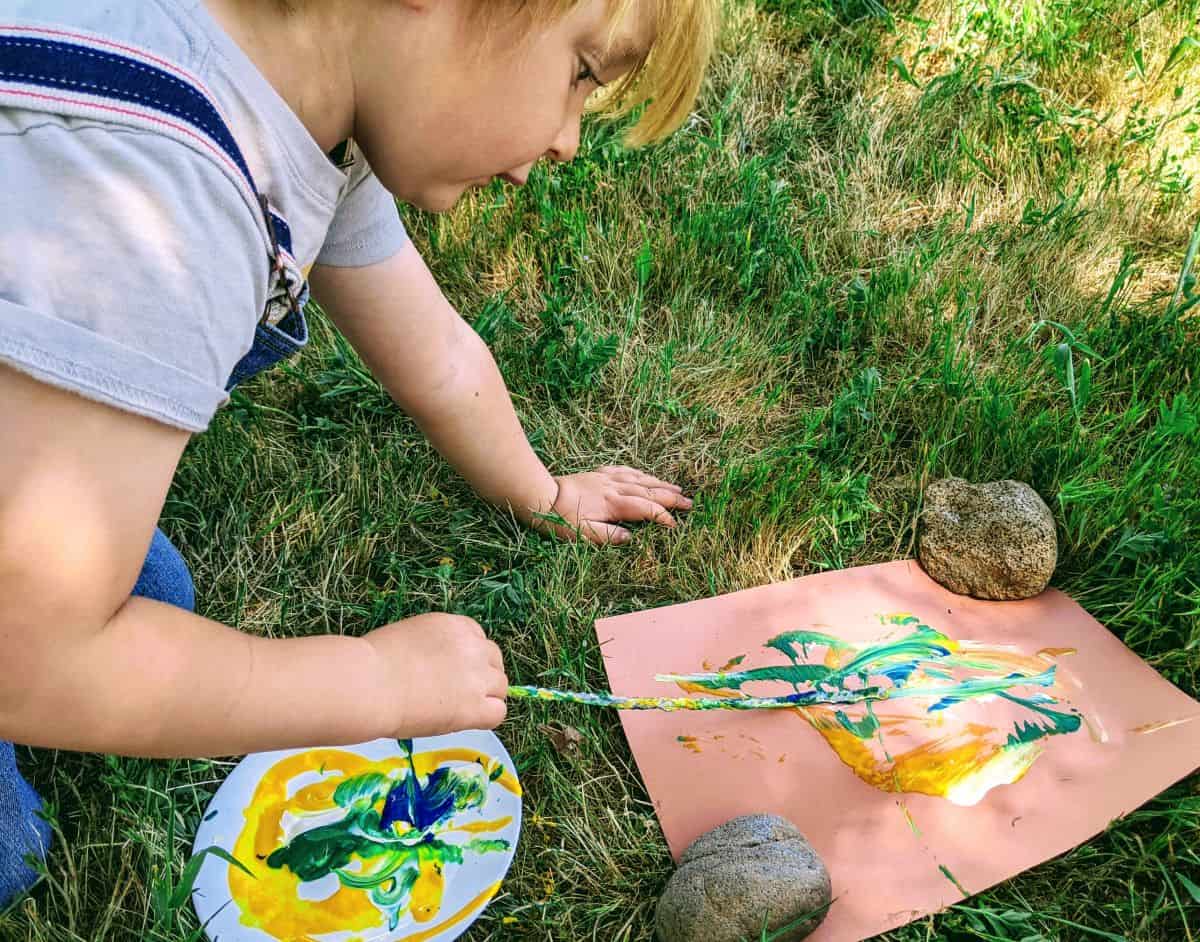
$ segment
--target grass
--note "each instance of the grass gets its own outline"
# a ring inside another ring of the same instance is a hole
[[[615,128],[593,124],[573,165],[535,170],[525,191],[487,190],[447,217],[405,217],[447,293],[493,346],[535,447],[558,473],[628,462],[685,485],[699,500],[677,533],[642,528],[631,547],[600,550],[541,539],[481,504],[438,458],[320,316],[302,358],[245,389],[186,453],[163,522],[194,568],[202,613],[265,636],[360,631],[422,610],[445,609],[476,616],[502,645],[514,682],[598,686],[605,680],[590,628],[595,618],[912,553],[922,486],[940,476],[1025,479],[1042,494],[1058,518],[1061,561],[1053,583],[1069,592],[1156,669],[1193,696],[1200,694],[1200,364],[1194,264],[1200,141],[1200,4],[1195,0],[963,0],[882,5],[874,0],[765,0],[731,3],[728,38],[694,118],[669,144],[640,153],[622,152]],[[538,705],[515,707],[501,734],[524,773],[528,821],[510,879],[467,939],[647,940],[671,861],[615,716]],[[194,938],[195,919],[176,891],[200,813],[231,762],[156,762],[22,750],[24,765],[48,800],[58,839],[42,888],[0,920],[0,940],[177,940]],[[1068,854],[943,913],[884,936],[888,941],[1114,939],[1173,942],[1200,937],[1200,778],[1193,776]],[[570,723],[584,735],[579,754],[557,754],[541,725]]]

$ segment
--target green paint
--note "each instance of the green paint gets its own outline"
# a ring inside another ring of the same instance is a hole
[[[433,868],[443,873],[449,864],[462,864],[465,853],[478,854],[508,850],[508,840],[477,837],[460,846],[440,838],[458,814],[480,810],[486,802],[488,786],[495,776],[484,776],[481,768],[451,769],[442,766],[423,778],[416,773],[410,740],[401,740],[410,770],[397,780],[372,771],[346,780],[333,792],[334,805],[348,812],[340,821],[300,833],[267,857],[267,866],[278,869],[286,867],[307,883],[335,873],[343,886],[369,891],[371,901],[388,916],[389,931],[395,928],[422,876]],[[362,870],[348,870],[355,858],[363,862]]]
[[[928,714],[944,712],[968,700],[997,696],[1037,714],[1038,721],[1017,721],[1004,746],[1011,748],[1079,730],[1082,720],[1078,712],[1051,708],[1058,702],[1046,694],[1017,695],[1013,689],[1033,687],[1052,688],[1056,681],[1056,666],[1033,673],[1012,670],[999,655],[989,658],[986,651],[957,652],[958,644],[912,615],[882,617],[883,623],[911,629],[900,639],[859,646],[819,632],[791,631],[774,636],[764,645],[785,654],[792,663],[745,670],[656,675],[656,680],[704,690],[743,693],[733,697],[624,697],[602,692],[577,692],[518,686],[508,688],[511,697],[629,710],[693,711],[791,709],[799,707],[867,705],[864,717],[853,719],[840,709],[835,712],[838,724],[862,741],[882,734],[873,703],[904,699],[929,699]],[[812,647],[858,652],[840,668],[800,661]],[[743,686],[754,683],[786,684],[792,692],[770,697],[744,695]],[[991,672],[955,680],[953,671]],[[911,684],[913,677],[923,678],[922,686]],[[740,664],[741,656],[726,666]]]

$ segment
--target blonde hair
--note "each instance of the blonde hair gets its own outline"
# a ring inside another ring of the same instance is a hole
[[[722,0],[607,0],[611,36],[640,3],[652,4],[655,39],[645,59],[633,70],[595,95],[589,105],[589,111],[617,119],[645,105],[637,121],[626,133],[625,144],[635,147],[661,140],[678,128],[687,118],[699,92],[719,31]],[[552,20],[564,15],[582,0],[518,0],[520,7],[536,21]],[[492,6],[493,0],[478,0],[481,7]]]
[[[642,0],[655,3],[655,39],[647,57],[639,67],[596,97],[593,110],[615,117],[622,116],[645,104],[645,110],[626,134],[626,142],[633,147],[660,140],[676,130],[687,118],[699,93],[719,31],[721,0]],[[610,0],[614,27],[629,13],[637,0]]]
[[[722,0],[607,0],[610,39],[628,16],[636,13],[639,3],[651,4],[655,39],[644,60],[625,76],[603,89],[589,103],[589,111],[617,119],[645,106],[637,121],[626,131],[625,144],[636,147],[666,138],[686,120],[700,89],[717,37],[721,18]],[[504,8],[517,8],[536,22],[548,22],[564,15],[583,0],[509,0],[508,4],[493,0],[474,0],[475,14],[485,21],[491,20]],[[334,0],[274,0],[276,8],[286,15],[315,4]]]

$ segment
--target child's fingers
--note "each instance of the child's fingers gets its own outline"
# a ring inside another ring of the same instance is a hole
[[[648,474],[639,474],[638,482],[644,486],[660,489],[665,489],[677,493],[682,493],[682,487],[672,483],[664,481]]]
[[[474,728],[489,729],[494,729],[503,723],[507,714],[507,706],[504,699],[495,697],[488,697],[481,708],[477,726],[473,723]]]
[[[650,520],[672,528],[676,525],[674,518],[662,505],[646,497],[619,495],[612,500],[612,508],[622,520]]]
[[[633,535],[627,530],[618,526],[601,522],[585,521],[580,526],[581,533],[592,542],[599,545],[613,544],[618,545],[629,542]]]
[[[678,485],[664,481],[637,469],[626,466],[606,466],[598,470],[609,475],[619,482],[669,490],[678,493],[682,493],[682,488]]]
[[[653,501],[668,509],[690,509],[693,505],[692,499],[686,497],[676,490],[669,489],[663,486],[648,486],[640,484],[621,484],[616,492],[624,496],[644,497]]]
[[[507,696],[508,686],[508,681],[507,677],[503,671],[496,671],[489,679],[487,692],[487,696],[498,698],[502,700]]]

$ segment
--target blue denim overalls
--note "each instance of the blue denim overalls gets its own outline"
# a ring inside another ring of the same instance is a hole
[[[253,346],[236,365],[226,385],[227,390],[295,354],[307,343],[308,333],[302,309],[308,298],[308,287],[292,254],[291,232],[286,222],[258,190],[246,162],[218,108],[199,79],[149,52],[96,35],[30,24],[0,24],[0,106],[94,119],[168,135],[220,166],[254,217],[263,237],[268,304],[256,328]],[[0,910],[26,890],[37,877],[24,861],[27,854],[43,857],[51,842],[48,826],[37,815],[41,800],[17,771],[12,743],[0,742]],[[162,531],[157,529],[133,593],[192,610],[194,594],[190,573],[181,556]]]

